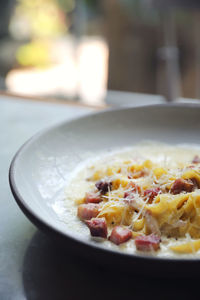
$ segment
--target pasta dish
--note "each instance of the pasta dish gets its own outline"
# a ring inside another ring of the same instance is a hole
[[[108,243],[122,247],[132,247],[133,252],[157,253],[166,250],[172,253],[182,254],[197,253],[200,249],[200,150],[191,148],[165,145],[152,145],[145,146],[136,146],[131,149],[117,153],[110,154],[83,168],[77,177],[80,193],[77,193],[73,200],[76,204],[78,217],[87,229],[91,236],[100,238]]]

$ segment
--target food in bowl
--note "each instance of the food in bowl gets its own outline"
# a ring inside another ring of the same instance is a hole
[[[145,143],[131,148],[113,152],[85,165],[74,174],[73,178],[67,188],[67,192],[75,204],[77,212],[77,221],[82,223],[84,227],[91,236],[98,239],[108,247],[117,247],[121,251],[132,253],[146,253],[156,255],[173,255],[187,254],[198,255],[200,251],[200,148],[193,146],[176,146],[153,143]]]

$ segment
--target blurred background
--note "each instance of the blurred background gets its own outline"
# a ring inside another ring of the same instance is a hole
[[[200,99],[200,38],[199,34],[200,20],[200,5],[197,1],[141,0],[6,0],[1,0],[0,5],[0,89],[14,94],[33,97],[52,98],[76,101],[97,105],[104,103],[110,96],[110,99],[121,92],[141,94],[162,95],[169,101],[179,97],[193,98]]]

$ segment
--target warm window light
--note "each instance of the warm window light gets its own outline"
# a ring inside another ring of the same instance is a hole
[[[6,84],[9,91],[23,95],[40,96],[62,96],[68,98],[78,97],[85,102],[95,104],[101,103],[105,95],[107,82],[108,56],[108,47],[104,39],[98,38],[82,38],[75,47],[74,39],[67,37],[62,39],[55,41],[52,51],[52,60],[57,63],[47,68],[34,68],[13,70],[8,73],[6,80]]]

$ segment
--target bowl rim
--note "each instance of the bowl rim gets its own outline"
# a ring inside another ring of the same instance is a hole
[[[39,131],[32,136],[26,141],[22,145],[18,150],[11,161],[8,174],[9,184],[13,195],[15,200],[19,207],[25,215],[36,227],[49,234],[67,240],[67,239],[76,244],[76,246],[83,246],[89,250],[93,249],[98,251],[102,254],[106,254],[105,253],[122,257],[127,257],[133,259],[144,261],[158,262],[162,263],[166,262],[167,263],[171,262],[180,263],[196,263],[198,260],[200,263],[200,257],[184,258],[180,256],[180,258],[174,257],[160,257],[148,255],[138,253],[133,253],[133,254],[115,250],[113,249],[101,247],[96,244],[90,242],[83,239],[82,240],[78,238],[63,232],[53,226],[43,219],[33,210],[27,204],[25,199],[21,195],[16,183],[15,178],[15,171],[17,162],[21,155],[23,155],[23,151],[33,143],[36,140],[41,136],[55,129],[89,117],[103,114],[113,112],[122,111],[126,111],[130,109],[135,110],[141,110],[143,109],[148,110],[158,108],[169,108],[173,109],[178,107],[185,108],[196,108],[200,109],[200,104],[192,103],[167,103],[165,104],[156,104],[140,106],[131,106],[112,108],[105,109],[95,112],[90,112],[79,117],[72,118],[68,120],[57,123]]]

